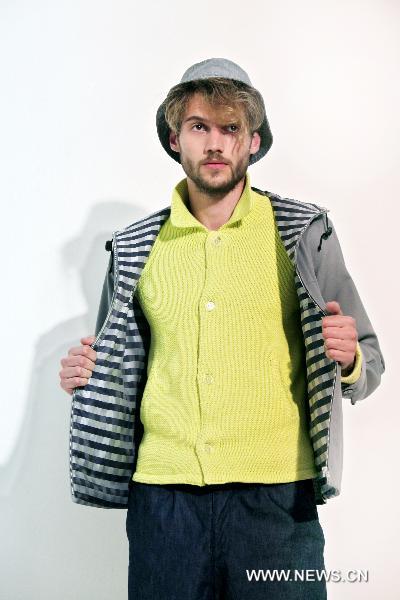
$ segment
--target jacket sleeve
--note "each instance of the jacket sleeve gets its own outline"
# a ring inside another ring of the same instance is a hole
[[[358,377],[345,378],[341,380],[342,396],[350,399],[352,404],[367,397],[377,388],[381,381],[381,376],[385,370],[385,362],[380,347],[379,341],[351,276],[347,269],[339,241],[332,221],[327,217],[315,219],[311,241],[314,260],[315,275],[325,302],[334,300],[338,302],[344,315],[351,316],[355,319],[358,336],[359,356],[361,360],[361,369]],[[325,231],[324,223],[327,218],[327,224],[331,229],[331,234],[321,240],[321,236]],[[321,241],[321,250],[317,249]]]
[[[114,289],[113,257],[113,253],[111,250],[108,264],[107,271],[104,279],[100,301],[97,316],[95,328],[95,334],[97,338],[97,336],[105,321],[106,320],[113,295]]]

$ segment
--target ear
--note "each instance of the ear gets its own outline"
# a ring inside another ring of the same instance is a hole
[[[177,152],[180,152],[180,147],[179,142],[178,135],[176,132],[172,131],[170,131],[169,137],[169,141],[171,149]]]
[[[250,154],[255,154],[259,150],[261,142],[261,138],[259,133],[258,132],[254,132],[252,136],[252,138],[250,148]]]

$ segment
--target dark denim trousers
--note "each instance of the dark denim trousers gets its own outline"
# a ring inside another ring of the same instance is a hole
[[[152,484],[131,482],[126,527],[129,544],[129,600],[325,600],[327,596],[325,580],[323,576],[325,538],[319,521],[312,480],[308,479],[295,482],[274,484],[252,483],[228,483],[201,487],[185,484]]]

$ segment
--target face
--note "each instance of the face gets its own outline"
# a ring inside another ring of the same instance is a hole
[[[194,183],[198,190],[210,196],[221,196],[232,190],[245,176],[249,163],[251,155],[258,151],[261,141],[258,132],[251,135],[248,131],[243,108],[238,106],[233,113],[227,112],[225,107],[210,105],[201,94],[195,93],[189,101],[183,119],[179,137],[174,132],[170,132],[170,144],[172,149],[179,152],[182,166],[186,174]]]

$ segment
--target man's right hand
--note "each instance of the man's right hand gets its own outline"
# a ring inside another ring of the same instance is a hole
[[[60,379],[60,385],[68,394],[72,395],[74,387],[83,386],[87,384],[94,368],[97,355],[95,350],[91,346],[95,339],[95,335],[81,338],[81,346],[69,348],[68,355],[60,360],[62,367],[59,373]]]

